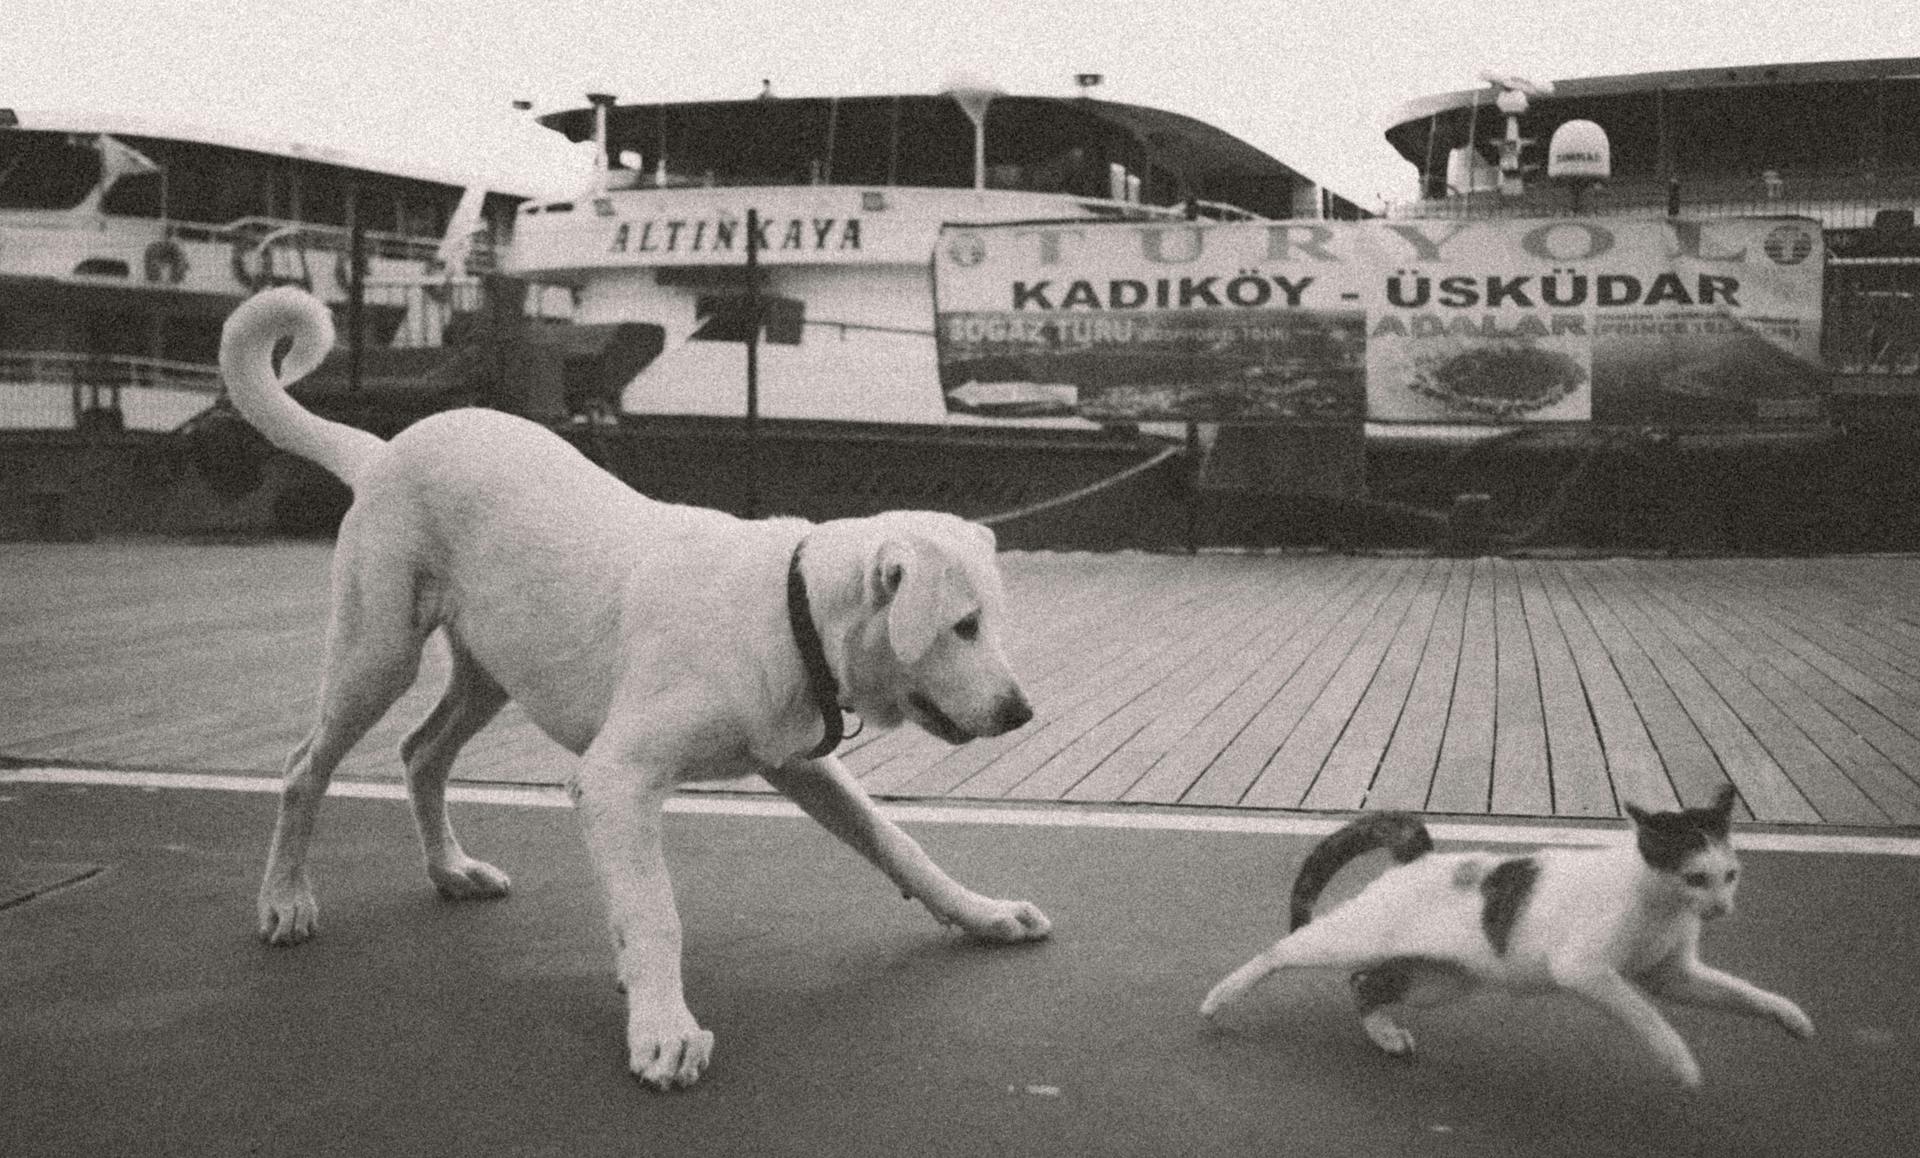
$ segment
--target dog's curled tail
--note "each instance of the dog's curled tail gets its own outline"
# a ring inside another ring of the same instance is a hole
[[[288,285],[259,292],[236,308],[224,324],[219,362],[228,393],[241,415],[274,445],[318,463],[352,487],[363,467],[385,443],[370,433],[316,416],[289,396],[286,388],[320,365],[336,339],[328,307],[310,294]],[[272,356],[278,341],[291,337],[292,345],[276,375]]]
[[[1292,890],[1290,929],[1296,930],[1310,922],[1314,906],[1324,888],[1338,871],[1357,858],[1376,849],[1388,849],[1399,864],[1406,864],[1433,850],[1433,840],[1424,825],[1416,816],[1401,812],[1380,812],[1360,817],[1332,833],[1312,849],[1303,863]]]

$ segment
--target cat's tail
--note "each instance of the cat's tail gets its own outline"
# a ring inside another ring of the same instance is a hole
[[[1377,849],[1388,849],[1398,863],[1405,865],[1435,848],[1430,835],[1419,817],[1403,812],[1380,812],[1362,816],[1330,834],[1311,850],[1303,864],[1294,884],[1291,897],[1291,929],[1296,930],[1310,922],[1314,906],[1324,888],[1338,871],[1357,858]]]

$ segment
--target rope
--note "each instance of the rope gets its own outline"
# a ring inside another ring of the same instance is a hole
[[[975,521],[990,526],[1012,521],[1080,500],[1151,469],[1170,458],[1185,452],[1185,446],[1173,445],[1164,448],[1152,458],[1124,469],[1111,476],[1075,490],[1024,506],[992,515]]]

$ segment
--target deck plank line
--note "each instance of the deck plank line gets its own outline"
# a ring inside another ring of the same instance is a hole
[[[1886,816],[1755,682],[1750,672],[1735,665],[1703,638],[1700,629],[1712,620],[1709,609],[1691,604],[1679,615],[1655,597],[1643,574],[1622,576],[1624,588],[1652,629],[1660,632],[1718,696],[1822,820],[1843,823],[1885,823]]]
[[[958,749],[902,786],[906,792],[998,797],[1078,737],[1076,731],[1110,715],[1116,700],[1130,699],[1144,681],[1156,679],[1169,654],[1188,651],[1220,629],[1215,614],[1223,601],[1237,605],[1259,586],[1258,576],[1243,575],[1208,598],[1182,605],[1181,611],[1152,627],[1127,631],[1121,650],[1052,707],[1047,720],[992,742],[978,752]]]
[[[1678,809],[1678,796],[1621,670],[1598,632],[1589,609],[1576,598],[1562,564],[1543,567],[1542,584],[1576,668],[1588,714],[1593,722],[1608,788],[1616,806],[1626,801],[1651,810]]]
[[[1496,653],[1495,746],[1489,797],[1489,810],[1496,814],[1553,814],[1554,802],[1538,651],[1519,587],[1516,562],[1497,558],[1493,560]]]
[[[1382,601],[1391,599],[1408,572],[1407,560],[1389,560],[1373,597],[1352,604],[1314,648],[1218,751],[1181,800],[1186,804],[1237,805],[1289,735],[1290,735],[1374,621]]]
[[[1060,660],[1025,686],[1038,711],[1050,720],[1096,694],[1112,679],[1111,667],[1143,648],[1143,640],[1160,638],[1196,616],[1203,597],[1180,587],[1178,570],[1156,569],[1123,588],[1111,591],[1105,620],[1083,624],[1077,638],[1067,635],[1049,637]],[[873,748],[856,753],[853,766],[871,793],[943,793],[993,760],[1030,740],[1029,729],[954,749],[912,729],[902,729],[876,740]]]
[[[1601,595],[1591,567],[1565,569],[1568,587],[1581,604],[1594,631],[1603,644],[1658,755],[1675,800],[1687,806],[1709,802],[1715,789],[1728,781],[1719,760],[1654,663]]]
[[[1440,568],[1443,585],[1422,647],[1406,702],[1361,805],[1368,809],[1418,810],[1424,807],[1431,791],[1452,709],[1472,576],[1471,563],[1446,559]]]
[[[1144,715],[1161,709],[1179,693],[1172,682],[1218,663],[1218,657],[1274,607],[1273,588],[1262,581],[1241,586],[1232,597],[1210,607],[1206,619],[1175,642],[1159,650],[1110,692],[1060,720],[1065,743],[1047,754],[1043,749],[1024,749],[959,787],[977,795],[999,786],[1001,796],[1025,799],[1056,799],[1082,781],[1099,760],[1145,725]]]
[[[1704,643],[1714,648],[1725,662],[1742,673],[1777,710],[1786,716],[1885,817],[1899,823],[1920,822],[1920,787],[1907,778],[1896,765],[1818,699],[1792,680],[1778,660],[1782,651],[1722,608],[1686,600],[1686,592],[1669,583],[1648,590],[1648,596],[1659,601],[1671,616],[1686,616]],[[1814,800],[1824,817],[1834,818],[1827,804]]]
[[[1253,672],[1150,765],[1145,773],[1122,799],[1139,803],[1175,803],[1185,799],[1226,745],[1238,736],[1319,647],[1341,620],[1393,577],[1385,560],[1368,560],[1362,570],[1362,581],[1342,587],[1336,595],[1316,598],[1309,621],[1270,656],[1260,670]]]
[[[1818,821],[1818,813],[1737,713],[1666,634],[1660,631],[1633,599],[1630,583],[1617,563],[1600,568],[1599,590],[1629,632],[1635,636],[1713,751],[1727,779],[1734,784],[1757,821]]]
[[[1602,751],[1598,727],[1568,636],[1554,609],[1539,563],[1530,560],[1516,563],[1517,584],[1536,662],[1549,777],[1551,808],[1555,815],[1616,816],[1618,810]]]
[[[1242,646],[1224,655],[1216,669],[1194,683],[1178,700],[1113,750],[1084,782],[1066,794],[1069,800],[1113,799],[1139,801],[1156,789],[1152,783],[1142,784],[1152,768],[1258,675],[1311,623],[1327,602],[1349,597],[1373,571],[1367,568],[1342,567],[1336,572],[1322,576],[1286,575],[1281,584],[1287,593],[1277,617]]]
[[[1445,588],[1448,568],[1446,560],[1430,560],[1420,573],[1418,587],[1374,676],[1352,714],[1351,720],[1301,800],[1302,808],[1354,810],[1362,807],[1406,709]]]
[[[1407,570],[1393,592],[1377,603],[1370,621],[1300,719],[1269,756],[1238,803],[1251,807],[1300,807],[1342,739],[1352,730],[1368,691],[1381,679],[1381,670],[1423,588],[1432,562],[1418,559]]]
[[[1299,585],[1283,574],[1267,590],[1261,607],[1233,627],[1222,647],[1194,656],[1183,667],[1101,726],[1107,733],[1088,746],[1087,761],[1077,780],[1062,790],[1057,798],[1085,802],[1120,801],[1159,756],[1260,666],[1264,657],[1285,644],[1308,618],[1308,604]],[[1341,575],[1330,577],[1338,588],[1350,585],[1357,573],[1344,567]],[[1030,778],[1016,795],[1031,795],[1037,778]]]
[[[1422,807],[1437,812],[1483,814],[1491,808],[1492,768],[1496,742],[1496,708],[1497,652],[1494,601],[1494,575],[1491,559],[1475,559],[1470,565],[1470,577],[1453,701],[1429,794]]]
[[[1783,697],[1799,696],[1811,709],[1823,712],[1843,728],[1843,742],[1857,742],[1861,749],[1854,767],[1859,783],[1891,817],[1920,806],[1920,741],[1787,646],[1775,633],[1779,626],[1770,618],[1734,604],[1720,602],[1718,623],[1731,637],[1750,652],[1764,656],[1767,664],[1787,682]],[[1703,601],[1724,600],[1723,590],[1700,584],[1690,589]]]

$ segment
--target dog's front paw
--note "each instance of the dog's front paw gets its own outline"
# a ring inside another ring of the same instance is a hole
[[[444,864],[428,866],[428,875],[442,896],[451,900],[495,899],[506,896],[510,890],[510,877],[491,864],[469,857],[464,857]]]
[[[280,887],[263,887],[258,895],[257,905],[259,937],[268,943],[279,946],[297,945],[316,934],[318,926],[318,904],[310,886],[302,882],[296,885]]]
[[[953,918],[953,922],[971,936],[983,940],[1001,943],[1014,943],[1045,939],[1051,932],[1051,922],[1037,906],[1025,901],[1011,901],[977,897],[971,899]]]
[[[713,1033],[701,1029],[688,1015],[660,1026],[631,1022],[629,1029],[629,1067],[633,1075],[661,1091],[690,1086],[699,1080],[710,1060],[714,1043]]]

